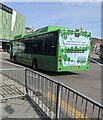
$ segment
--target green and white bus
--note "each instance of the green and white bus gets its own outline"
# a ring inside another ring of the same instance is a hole
[[[65,71],[71,71],[78,70],[76,71],[83,70],[81,71],[90,69],[89,68],[90,58],[91,40],[91,34],[92,33],[81,30],[73,30],[65,27],[55,26],[48,26],[37,30],[33,33],[28,35],[21,35],[15,36],[14,40],[11,41],[11,48],[10,57],[12,61],[23,64],[33,67],[33,69],[38,69],[38,68],[43,70],[50,71],[60,72]]]

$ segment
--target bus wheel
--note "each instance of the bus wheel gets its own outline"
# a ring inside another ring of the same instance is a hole
[[[37,70],[38,68],[37,60],[35,60],[37,59],[33,60],[32,67],[34,70]]]

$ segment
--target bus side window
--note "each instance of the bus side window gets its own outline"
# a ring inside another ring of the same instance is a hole
[[[24,52],[26,53],[30,53],[30,51],[31,47],[29,42],[28,42],[26,43],[25,44],[25,48]]]
[[[32,53],[39,54],[43,54],[43,40],[35,40],[32,44],[32,48],[31,46],[32,50]]]
[[[49,38],[51,39],[47,39],[45,40],[44,51],[45,56],[46,55],[50,55],[55,56],[56,55],[57,41],[55,38]]]

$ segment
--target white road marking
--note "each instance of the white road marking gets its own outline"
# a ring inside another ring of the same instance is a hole
[[[103,64],[102,64],[91,58],[91,60],[101,66],[103,66]]]

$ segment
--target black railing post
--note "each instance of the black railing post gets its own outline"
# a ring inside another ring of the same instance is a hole
[[[27,78],[27,69],[25,69],[25,91],[26,93],[24,94],[28,96],[28,91]]]
[[[58,82],[57,89],[57,93],[56,106],[56,120],[59,120],[60,112],[60,107],[61,95],[61,87],[59,83]]]

